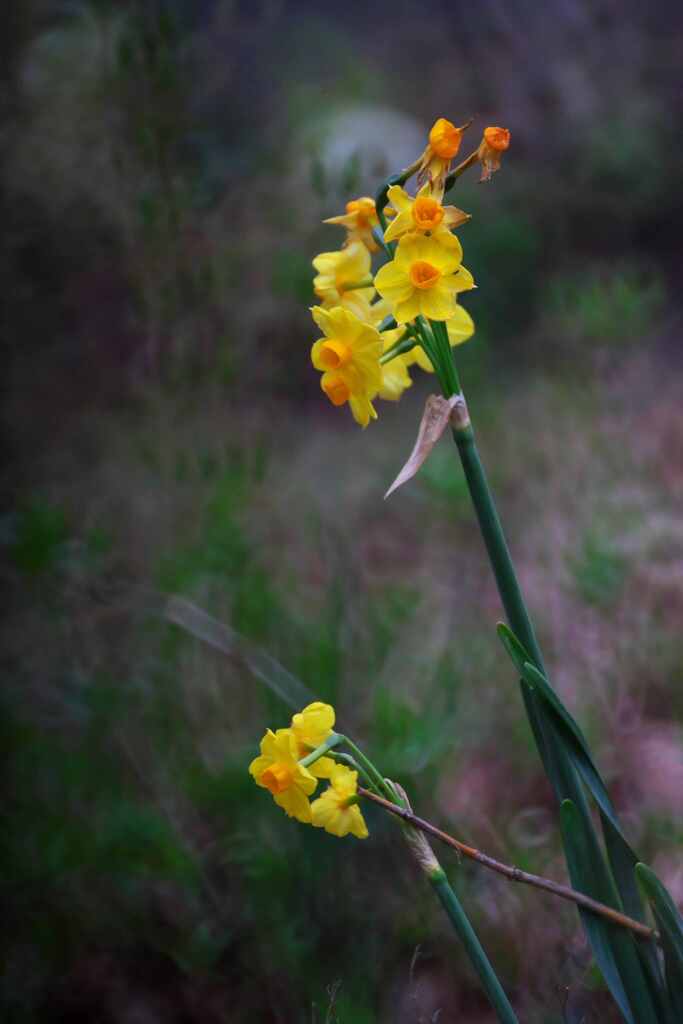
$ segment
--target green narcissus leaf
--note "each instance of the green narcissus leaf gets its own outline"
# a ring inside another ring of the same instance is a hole
[[[683,1021],[683,918],[673,901],[670,895],[651,869],[642,863],[638,863],[635,870],[636,876],[652,906],[653,912],[660,932],[662,945],[664,952],[666,981],[672,1016],[672,1021]]]

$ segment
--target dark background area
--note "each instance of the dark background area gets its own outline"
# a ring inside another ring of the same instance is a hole
[[[391,823],[369,809],[369,841],[339,840],[287,820],[246,774],[264,728],[286,725],[300,690],[265,655],[337,708],[340,727],[358,740],[387,775],[403,781],[419,813],[501,859],[554,878],[565,879],[555,808],[529,735],[515,680],[493,630],[501,612],[455,455],[444,441],[415,480],[385,504],[381,497],[409,451],[431,381],[425,374],[365,432],[325,400],[310,362],[313,256],[342,244],[340,230],[320,223],[419,155],[435,117],[475,118],[463,154],[489,123],[509,127],[513,144],[491,186],[463,177],[451,200],[474,216],[458,235],[478,289],[462,297],[478,329],[456,355],[486,463],[556,686],[587,734],[637,848],[681,903],[683,519],[680,205],[683,21],[680,5],[626,2],[325,4],[276,2],[26,3],[9,4],[2,36],[2,270],[4,375],[3,626],[3,897],[5,928],[0,1000],[7,1020],[348,1022],[491,1021],[475,978]],[[523,1021],[601,1023],[616,1019],[571,908],[442,857]],[[168,595],[181,595],[233,630],[229,656],[166,621]]]

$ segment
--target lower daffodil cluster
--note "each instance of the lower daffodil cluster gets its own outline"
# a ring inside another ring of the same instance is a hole
[[[335,711],[330,705],[315,701],[293,716],[290,727],[267,731],[260,743],[261,754],[250,763],[249,771],[257,785],[270,791],[275,801],[288,815],[303,823],[323,828],[330,834],[341,836],[351,834],[359,838],[367,838],[368,831],[358,804],[357,787],[357,772],[335,762],[331,757],[320,756],[307,767],[300,762],[334,735]],[[310,801],[320,779],[329,779],[329,786],[316,800]]]
[[[409,370],[414,364],[427,371],[434,370],[425,342],[426,321],[444,323],[451,347],[463,343],[475,333],[471,316],[458,302],[458,294],[476,287],[471,273],[462,265],[462,248],[453,231],[471,218],[455,206],[442,205],[446,181],[467,125],[458,128],[442,117],[432,127],[426,149],[414,166],[418,173],[419,192],[413,197],[399,185],[389,187],[382,225],[372,199],[364,197],[348,202],[345,213],[325,221],[346,228],[347,238],[341,250],[319,254],[312,262],[315,269],[314,290],[320,302],[310,310],[322,334],[310,350],[314,367],[321,372],[320,386],[334,406],[348,404],[356,421],[363,427],[377,417],[375,399],[397,400],[412,383]],[[464,163],[480,162],[484,181],[500,166],[500,157],[509,144],[509,131],[501,128],[486,128],[480,146]],[[373,276],[370,255],[381,250],[391,257]]]

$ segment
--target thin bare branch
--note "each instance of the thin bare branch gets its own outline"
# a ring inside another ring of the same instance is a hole
[[[624,914],[619,911],[565,885],[524,871],[517,867],[505,864],[458,840],[411,812],[359,786],[358,793],[374,802],[418,829],[438,839],[464,856],[506,877],[512,881],[523,883],[546,891],[604,917],[618,925],[629,929],[642,937],[659,941],[659,935],[656,930]]]

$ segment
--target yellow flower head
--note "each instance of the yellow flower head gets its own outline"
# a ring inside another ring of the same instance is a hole
[[[459,128],[444,118],[439,118],[432,127],[429,134],[429,142],[421,157],[418,169],[418,182],[421,184],[427,180],[431,192],[440,199],[443,195],[445,184],[445,179],[450,169],[452,159],[457,155],[461,142],[463,133],[471,121]]]
[[[371,282],[371,258],[367,248],[360,241],[355,241],[340,251],[322,253],[313,260],[313,266],[318,273],[313,282],[315,294],[321,300],[324,307],[328,309],[339,306],[352,310],[361,318],[367,305],[374,297],[374,290],[371,285],[358,288],[359,283]]]
[[[371,230],[378,225],[379,221],[376,213],[374,200],[369,197],[361,197],[346,203],[346,214],[326,219],[323,223],[343,225],[347,230],[347,244],[356,241],[362,242],[370,252],[377,251],[378,247]]]
[[[366,427],[369,420],[378,417],[371,401],[378,393],[381,382],[381,374],[379,360],[382,350],[382,338],[374,326],[362,320],[350,310],[339,306],[330,310],[314,306],[311,311],[315,321],[325,336],[314,343],[310,353],[314,367],[323,372],[320,386],[334,405],[342,405],[348,402],[354,417],[361,426]],[[367,316],[367,302],[363,310]]]
[[[301,759],[323,743],[332,733],[335,722],[335,711],[330,705],[320,702],[314,702],[292,717],[291,726],[298,748],[298,758]],[[331,758],[321,757],[309,766],[309,771],[317,778],[327,778],[335,766]]]
[[[357,802],[357,773],[344,766],[336,765],[330,779],[330,785],[326,791],[311,804],[312,822],[314,826],[324,828],[328,833],[342,837],[350,833],[358,838],[368,838],[368,830]]]
[[[494,173],[500,169],[502,153],[508,149],[510,142],[510,131],[500,127],[487,127],[484,131],[481,143],[478,152],[478,158],[482,166],[480,182],[489,181]]]
[[[447,321],[455,315],[456,310],[455,297],[458,292],[474,287],[472,276],[461,264],[462,250],[457,238],[448,232],[436,237],[417,235],[405,235],[399,242],[394,260],[384,265],[376,275],[375,286],[380,295],[393,304],[396,323],[405,323],[420,315],[438,321]]]
[[[473,334],[475,329],[473,321],[469,313],[460,305],[456,304],[454,316],[445,322],[451,347],[454,347],[468,340]],[[428,372],[433,372],[433,367],[431,361],[421,345],[417,345],[404,355],[407,367],[415,363],[422,369]]]
[[[407,233],[439,233],[456,228],[470,219],[469,215],[453,206],[444,206],[431,194],[429,185],[425,184],[414,199],[400,186],[392,186],[388,191],[388,196],[398,214],[385,231],[385,241],[388,242],[399,238]]]
[[[250,762],[249,771],[257,785],[270,791],[276,803],[290,816],[304,823],[311,823],[311,807],[308,798],[315,790],[317,781],[311,772],[298,763],[298,745],[292,729],[279,729],[275,733],[268,729],[260,744],[261,755]]]

